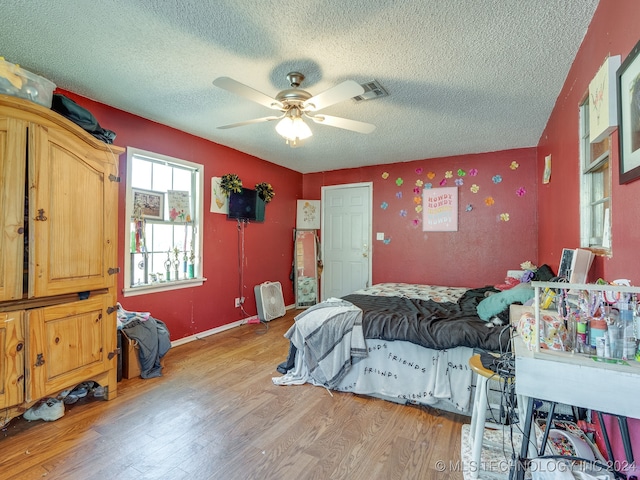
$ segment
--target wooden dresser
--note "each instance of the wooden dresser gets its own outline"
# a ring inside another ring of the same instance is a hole
[[[115,398],[117,391],[116,303],[118,184],[118,157],[125,149],[103,143],[72,122],[51,110],[26,100],[0,95],[0,426],[43,398],[51,397],[82,382],[92,380],[105,387],[107,399]]]

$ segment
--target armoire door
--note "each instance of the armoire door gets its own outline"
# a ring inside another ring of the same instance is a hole
[[[29,298],[47,296],[112,287],[114,280],[109,259],[115,258],[113,253],[117,247],[117,212],[112,206],[117,204],[117,184],[113,180],[113,166],[104,161],[105,153],[94,149],[76,137],[57,129],[32,124],[29,129],[29,213],[30,259]]]
[[[116,335],[115,314],[106,313],[112,301],[109,294],[90,296],[89,299],[34,309],[27,311],[28,335],[28,362],[27,401],[33,400],[47,396],[100,374],[108,370],[116,352]]]
[[[26,122],[14,118],[0,117],[0,269],[0,301],[20,299],[23,293],[24,256],[24,223],[26,156]]]
[[[11,407],[24,402],[25,374],[24,366],[25,364],[25,345],[23,319],[24,311],[16,311],[12,312],[0,312],[0,409]]]

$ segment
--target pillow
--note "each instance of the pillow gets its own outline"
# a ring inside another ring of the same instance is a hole
[[[485,321],[489,321],[493,317],[504,311],[513,303],[524,303],[534,297],[534,290],[529,284],[521,284],[516,287],[493,294],[482,300],[477,307],[477,313],[480,318]]]

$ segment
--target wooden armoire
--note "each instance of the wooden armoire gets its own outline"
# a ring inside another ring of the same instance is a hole
[[[125,150],[102,142],[56,112],[26,100],[0,94],[0,426],[43,398],[54,397],[62,391],[86,381],[94,381],[105,388],[107,400],[117,395],[116,286],[117,264],[118,158]]]

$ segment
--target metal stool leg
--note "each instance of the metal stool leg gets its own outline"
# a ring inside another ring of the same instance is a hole
[[[471,443],[472,455],[471,473],[473,478],[477,478],[480,467],[483,438],[486,419],[487,401],[487,378],[481,375],[478,375],[472,415],[472,420],[469,433],[469,439]]]

